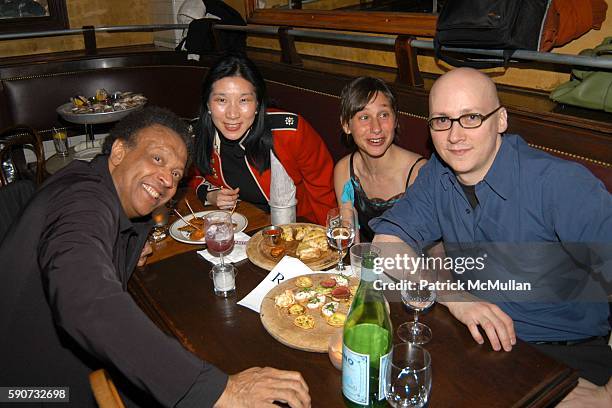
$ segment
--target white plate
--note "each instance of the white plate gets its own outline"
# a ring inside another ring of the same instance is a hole
[[[181,219],[179,219],[170,226],[169,232],[171,237],[180,242],[190,244],[196,244],[200,245],[205,244],[205,240],[203,238],[201,241],[197,240],[191,240],[188,233],[183,231],[179,231],[179,229],[187,224]],[[235,228],[235,233],[244,231],[248,224],[247,218],[243,215],[235,211],[232,216],[232,221],[238,225]],[[219,210],[210,210],[208,211],[201,211],[195,213],[196,217],[202,217],[209,213]],[[194,216],[189,216],[184,218],[189,221]]]
[[[93,147],[95,148],[91,148],[79,151],[74,154],[74,158],[77,160],[87,161],[91,161],[93,158],[99,154],[101,154],[102,150],[100,147]]]
[[[82,124],[92,124],[109,123],[118,121],[132,112],[143,108],[145,104],[144,103],[122,110],[108,112],[88,113],[76,113],[72,112],[73,102],[69,102],[57,107],[56,112],[65,120],[73,123]]]

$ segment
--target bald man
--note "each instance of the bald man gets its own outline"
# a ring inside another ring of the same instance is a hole
[[[409,192],[391,209],[369,223],[377,235],[373,242],[405,242],[419,256],[432,243],[442,240],[448,257],[454,261],[453,279],[462,282],[498,282],[509,286],[475,286],[469,293],[461,292],[444,303],[455,317],[467,326],[474,339],[480,344],[484,343],[483,330],[493,349],[510,351],[518,338],[536,344],[540,348],[561,348],[568,364],[580,368],[581,360],[589,360],[581,375],[601,385],[611,376],[612,364],[607,339],[610,329],[606,297],[612,277],[612,198],[602,183],[581,165],[554,157],[531,147],[519,136],[507,134],[508,121],[506,109],[500,104],[494,83],[484,74],[469,68],[458,68],[440,77],[432,87],[429,100],[429,125],[436,152],[420,172]],[[467,268],[465,261],[469,258],[480,260],[483,268]],[[524,284],[522,288],[512,287],[510,282]],[[607,282],[608,289],[602,288],[601,281]]]

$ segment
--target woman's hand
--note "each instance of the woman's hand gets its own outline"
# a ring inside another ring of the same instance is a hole
[[[206,199],[214,205],[222,209],[232,209],[239,196],[239,188],[233,189],[223,188],[219,190],[208,192]]]

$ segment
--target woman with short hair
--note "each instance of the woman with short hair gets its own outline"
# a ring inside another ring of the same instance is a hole
[[[360,229],[360,240],[367,243],[373,239],[374,234],[368,224],[371,219],[380,215],[394,204],[404,193],[406,189],[415,179],[420,168],[425,164],[426,160],[416,153],[403,149],[394,143],[399,130],[398,114],[395,97],[385,82],[380,79],[371,77],[359,77],[350,82],[343,90],[341,96],[341,115],[340,120],[345,136],[355,151],[341,159],[336,165],[334,171],[334,184],[339,206],[353,206],[358,214]]]

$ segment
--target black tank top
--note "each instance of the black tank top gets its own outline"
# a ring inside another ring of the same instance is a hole
[[[399,193],[387,200],[383,200],[379,198],[368,198],[360,184],[359,179],[354,172],[353,163],[354,152],[350,157],[350,178],[353,185],[354,195],[354,206],[357,212],[360,228],[360,234],[361,242],[371,242],[374,236],[373,230],[369,227],[368,222],[372,219],[381,215],[395,204],[404,193],[404,192]],[[415,166],[419,162],[425,158],[421,157],[415,161],[410,169],[406,182],[406,189],[408,184]]]

